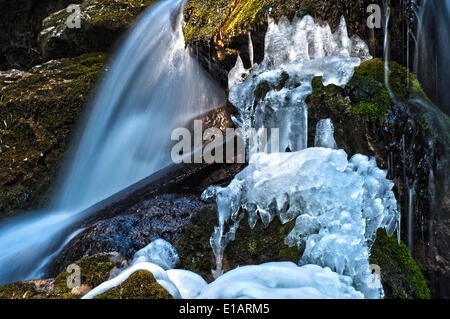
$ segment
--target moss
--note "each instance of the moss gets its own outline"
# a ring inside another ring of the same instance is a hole
[[[104,69],[106,61],[106,55],[98,53],[92,53],[73,58],[54,60],[34,68],[29,72],[10,71],[4,72],[0,75],[0,209],[0,215],[10,214],[20,209],[34,208],[45,202],[48,195],[49,185],[59,167],[61,160],[67,149],[68,142],[72,134],[74,126],[84,108],[90,93]]]
[[[14,283],[5,285],[0,287],[0,299],[33,299],[38,298],[36,291],[35,285],[31,283],[23,282]]]
[[[224,253],[224,270],[227,271],[235,268],[239,266],[261,264],[266,262],[279,261],[291,261],[297,264],[302,254],[296,247],[290,247],[285,244],[284,240],[294,227],[295,221],[282,225],[280,221],[277,217],[269,224],[266,229],[260,220],[252,230],[250,227],[245,214],[241,222],[234,241],[230,242]]]
[[[64,9],[56,12],[44,19],[42,26],[42,31],[39,36],[39,41],[42,53],[47,58],[55,58],[75,56],[83,53],[87,53],[95,51],[109,51],[111,46],[120,36],[124,32],[131,26],[139,15],[149,6],[158,0],[86,0],[80,4],[81,14],[80,28],[69,28],[65,22],[72,13],[68,12]]]
[[[424,277],[419,268],[413,259],[406,245],[402,242],[398,243],[396,236],[388,236],[383,228],[377,231],[377,238],[372,248],[370,258],[370,263],[380,266],[381,270],[381,279],[385,292],[386,298],[398,298],[402,299],[411,298],[430,299],[430,292]]]
[[[416,125],[417,125],[424,131],[428,131],[429,129],[429,124],[427,119],[423,114],[417,113],[415,115],[414,113],[414,118]]]
[[[173,297],[161,286],[157,283],[153,276],[150,272],[141,270],[136,272],[131,275],[128,279],[118,286],[111,289],[106,292],[95,297],[94,299],[173,299]]]
[[[272,17],[277,18],[284,16],[292,17],[299,9],[300,3],[296,1],[272,0],[236,0],[232,1],[224,0],[216,0],[212,1],[200,0],[191,0],[187,2],[184,11],[184,17],[186,22],[184,29],[185,42],[189,44],[202,42],[209,43],[213,41],[223,45],[230,42],[234,38],[246,34],[266,21],[269,11]]]
[[[79,266],[81,271],[81,285],[87,285],[93,288],[108,280],[111,271],[115,266],[110,260],[110,255],[99,255],[97,256],[85,257],[74,263]],[[67,279],[70,274],[65,271],[56,276],[54,285],[56,294],[61,294],[68,293],[71,291],[67,286]]]
[[[264,228],[262,223],[258,222],[254,229],[250,229],[246,217],[244,217],[240,224],[235,240],[229,243],[224,253],[224,271],[228,271],[239,266],[259,264],[274,261],[291,261],[297,263],[301,256],[301,252],[296,247],[289,247],[284,244],[284,239],[294,227],[294,221],[284,225],[277,219],[272,222],[268,228]],[[211,269],[215,268],[215,259],[210,244],[210,237],[217,223],[217,209],[212,206],[208,206],[195,213],[190,223],[186,228],[183,235],[176,241],[174,245],[180,256],[179,268],[190,270],[199,274],[208,281],[212,281]]]
[[[255,89],[254,93],[256,100],[256,101],[263,100],[271,89],[268,82],[266,81],[261,81],[263,82],[259,83]]]

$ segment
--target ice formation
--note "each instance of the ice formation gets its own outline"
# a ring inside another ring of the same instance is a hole
[[[386,173],[377,167],[375,160],[359,154],[352,157],[349,162],[347,155],[344,151],[325,148],[309,148],[295,153],[255,154],[247,167],[238,174],[228,187],[208,190],[209,194],[215,191],[219,214],[219,225],[215,230],[211,238],[211,245],[216,256],[217,267],[215,275],[221,275],[222,267],[222,254],[229,241],[233,240],[238,225],[242,218],[242,208],[248,213],[250,226],[253,227],[259,219],[266,225],[277,217],[284,223],[295,220],[295,227],[285,240],[286,244],[305,248],[300,265],[314,264],[329,268],[339,274],[352,277],[354,287],[368,298],[380,297],[380,291],[367,284],[370,277],[368,256],[378,228],[385,227],[390,235],[397,229],[398,214],[397,203],[392,190],[394,184],[386,178]]]
[[[172,245],[166,241],[162,239],[157,239],[149,244],[149,245],[140,250],[135,254],[133,259],[130,265],[133,265],[144,262],[147,262],[155,264],[166,270],[175,268],[176,264],[178,263],[179,259],[178,253]]]
[[[265,42],[265,57],[260,65],[253,65],[252,70],[245,70],[242,60],[239,56],[236,65],[229,74],[230,101],[238,110],[239,114],[232,119],[245,132],[253,128],[263,133],[262,128],[280,128],[280,150],[298,151],[307,147],[307,107],[305,101],[306,97],[312,93],[311,80],[317,76],[322,76],[325,85],[332,84],[343,86],[353,77],[354,68],[362,62],[371,58],[367,45],[358,36],[348,37],[346,23],[342,17],[339,27],[333,35],[328,24],[315,22],[311,16],[306,16],[301,19],[295,17],[291,23],[286,18],[282,18],[278,24],[270,20]]]
[[[338,147],[334,138],[334,126],[331,120],[332,119],[325,119],[319,121],[316,126],[315,142],[314,143],[315,147],[321,147],[335,149]]]

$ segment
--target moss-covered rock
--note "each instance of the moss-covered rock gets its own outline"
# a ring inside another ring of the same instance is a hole
[[[156,282],[152,273],[144,270],[141,270],[134,273],[126,280],[120,285],[109,290],[104,293],[93,298],[95,299],[173,299],[173,297],[160,285]]]
[[[12,283],[0,287],[0,299],[38,299],[36,292],[36,287],[33,283],[29,282],[20,282],[16,283]]]
[[[105,54],[92,53],[73,58],[53,60],[34,68],[28,72],[14,71],[0,72],[0,216],[5,216],[19,210],[37,206],[45,201],[44,196],[66,150],[75,123],[79,118],[88,98],[104,69],[106,61]]]
[[[111,46],[134,22],[139,15],[149,6],[158,0],[86,0],[80,4],[80,28],[70,28],[66,22],[73,13],[65,9],[55,12],[43,20],[42,26],[42,30],[38,38],[43,56],[47,58],[52,58],[69,57],[91,52],[108,52]]]
[[[81,287],[69,288],[67,285],[67,280],[70,274],[65,270],[54,279],[46,279],[32,280],[8,284],[0,287],[0,299],[78,299],[95,287],[108,280],[111,273],[115,268],[122,268],[127,266],[126,261],[122,256],[116,253],[102,254],[90,257],[83,258],[74,263],[80,267]]]
[[[430,299],[430,292],[424,277],[416,263],[412,258],[408,249],[403,242],[398,243],[396,236],[388,236],[383,228],[377,231],[377,238],[371,250],[370,263],[378,265],[381,269],[381,279],[385,294],[385,298],[416,299]]]
[[[264,41],[269,17],[277,21],[283,16],[291,19],[295,16],[311,15],[318,21],[328,22],[333,31],[338,27],[342,15],[346,20],[350,36],[357,34],[368,43],[372,56],[383,57],[384,39],[383,29],[369,29],[365,20],[370,16],[366,8],[371,4],[377,4],[382,5],[383,0],[337,0],[333,1],[323,0],[262,0],[258,1],[246,0],[218,0],[214,1],[204,0],[188,0],[184,10],[185,25],[184,25],[185,44],[195,47],[198,51],[199,60],[211,74],[225,86],[228,71],[234,66],[238,52],[246,67],[250,67],[249,46],[248,34],[251,34],[254,51],[254,59],[256,63],[261,62],[264,56]],[[397,61],[406,61],[406,54],[403,50],[403,40],[406,36],[406,25],[410,24],[409,11],[404,8],[402,3],[396,1],[391,3],[392,20],[391,29],[392,40],[391,45],[391,58]]]
[[[237,231],[235,240],[229,243],[224,253],[223,264],[224,271],[228,271],[237,267],[247,265],[254,265],[274,261],[291,261],[297,263],[301,256],[301,252],[294,247],[289,247],[284,244],[284,239],[294,226],[294,221],[283,226],[277,218],[266,229],[261,222],[257,223],[254,229],[249,228],[245,215]],[[174,244],[180,256],[179,268],[190,270],[199,274],[209,282],[213,281],[211,271],[215,266],[215,259],[210,244],[210,238],[217,223],[217,208],[214,206],[207,206],[194,214],[189,225],[185,229],[183,234]]]

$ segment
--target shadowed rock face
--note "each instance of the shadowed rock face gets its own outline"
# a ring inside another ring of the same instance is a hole
[[[76,123],[84,109],[91,92],[104,69],[106,62],[106,55],[99,53],[91,53],[74,58],[53,60],[33,68],[27,72],[13,70],[0,73],[0,218],[13,213],[17,210],[22,210],[38,206],[45,202],[45,195],[66,151]]]
[[[41,31],[38,36],[39,46],[44,59],[76,56],[83,53],[97,51],[107,52],[122,34],[133,24],[136,19],[145,9],[157,0],[85,0],[80,5],[80,23],[79,28],[70,28],[67,24],[67,19],[73,14],[65,9],[55,12],[50,15],[43,20]]]
[[[38,33],[41,31],[41,24],[43,19],[53,12],[65,8],[70,4],[79,4],[83,0],[17,0],[13,1],[3,0],[0,3],[0,70],[6,70],[14,68],[25,70],[44,61],[39,51],[37,40]]]

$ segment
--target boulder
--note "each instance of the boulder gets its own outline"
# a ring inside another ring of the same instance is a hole
[[[18,211],[38,206],[46,202],[46,197],[50,182],[59,167],[76,123],[79,118],[92,91],[105,67],[106,57],[103,53],[91,53],[72,58],[53,60],[34,67],[28,72],[13,70],[0,73],[0,214],[0,218]]]
[[[157,0],[85,0],[79,6],[80,10],[79,15],[80,22],[79,27],[70,19],[76,12],[70,10],[64,9],[53,13],[43,20],[42,25],[42,31],[39,33],[38,40],[42,54],[46,58],[52,58],[69,57],[91,52],[108,52],[111,48],[112,44],[116,42],[125,31],[133,24],[136,19],[145,9]]]

